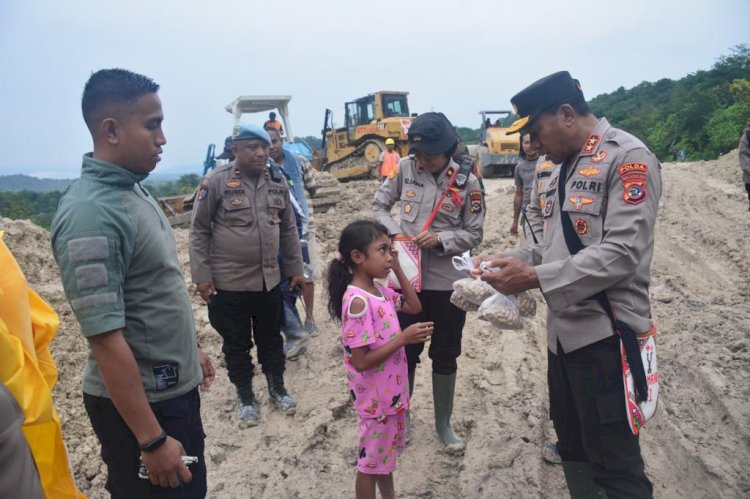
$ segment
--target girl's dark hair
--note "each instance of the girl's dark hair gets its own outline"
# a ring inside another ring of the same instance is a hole
[[[380,235],[388,235],[388,229],[379,222],[367,219],[355,221],[347,225],[343,230],[340,237],[338,248],[340,259],[334,258],[330,263],[328,269],[328,311],[331,317],[340,321],[342,317],[343,297],[347,287],[351,282],[353,269],[355,265],[351,260],[351,252],[355,250],[365,252],[368,246]]]

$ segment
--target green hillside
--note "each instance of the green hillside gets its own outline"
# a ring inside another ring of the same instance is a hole
[[[663,79],[656,82],[644,82],[628,90],[621,87],[611,93],[599,95],[589,101],[594,115],[605,116],[615,126],[634,134],[646,142],[661,159],[670,158],[670,147],[685,151],[688,159],[712,159],[737,147],[743,129],[750,116],[750,45],[738,45],[731,50],[729,55],[719,57],[711,69],[690,74],[678,80]]]
[[[63,191],[73,182],[73,179],[41,179],[21,174],[5,175],[0,176],[0,192],[15,192],[25,190],[40,192]]]

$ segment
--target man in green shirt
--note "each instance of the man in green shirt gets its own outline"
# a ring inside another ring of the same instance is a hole
[[[214,370],[206,356],[198,349],[191,305],[178,260],[173,230],[154,199],[140,184],[156,166],[166,140],[161,128],[163,114],[157,93],[159,86],[148,78],[119,68],[95,72],[86,84],[82,99],[82,113],[94,141],[94,152],[84,155],[81,175],[63,197],[51,228],[53,248],[66,294],[91,349],[83,378],[84,404],[102,448],[102,457],[108,468],[107,489],[113,497],[206,497],[206,471],[203,454],[204,442],[198,387],[208,388],[214,380]],[[141,459],[148,471],[150,481],[137,478]],[[181,456],[198,456],[198,462],[186,467]],[[159,488],[172,487],[171,494]]]

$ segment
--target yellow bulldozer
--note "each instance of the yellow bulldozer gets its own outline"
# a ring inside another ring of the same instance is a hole
[[[515,166],[520,160],[520,138],[518,133],[506,135],[507,128],[513,120],[514,114],[510,111],[493,111],[485,110],[478,113],[482,116],[481,131],[481,138],[479,146],[470,146],[470,153],[475,159],[483,177],[490,177],[495,175],[506,176],[513,176]]]
[[[314,160],[313,166],[316,170],[329,172],[336,178],[343,181],[359,178],[379,177],[377,166],[379,155],[385,148],[385,139],[392,138],[395,142],[397,151],[402,157],[408,154],[408,144],[407,133],[414,117],[409,112],[407,97],[408,92],[388,91],[382,91],[345,103],[345,122],[343,127],[333,128],[331,109],[326,109],[322,134],[324,149],[321,155]]]

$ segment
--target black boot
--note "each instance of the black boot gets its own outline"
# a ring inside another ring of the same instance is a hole
[[[248,384],[237,388],[239,403],[239,416],[241,425],[246,426],[257,426],[259,418],[259,407],[257,401],[253,392],[251,383],[249,381]]]
[[[292,415],[295,413],[297,404],[288,393],[284,385],[283,375],[282,373],[274,374],[266,373],[267,383],[268,381],[269,399],[274,405],[283,412],[288,415]]]
[[[566,461],[562,461],[562,465],[566,482],[570,495],[571,499],[602,499],[607,497],[605,491],[598,486],[594,480],[594,472],[591,464],[587,462]]]

